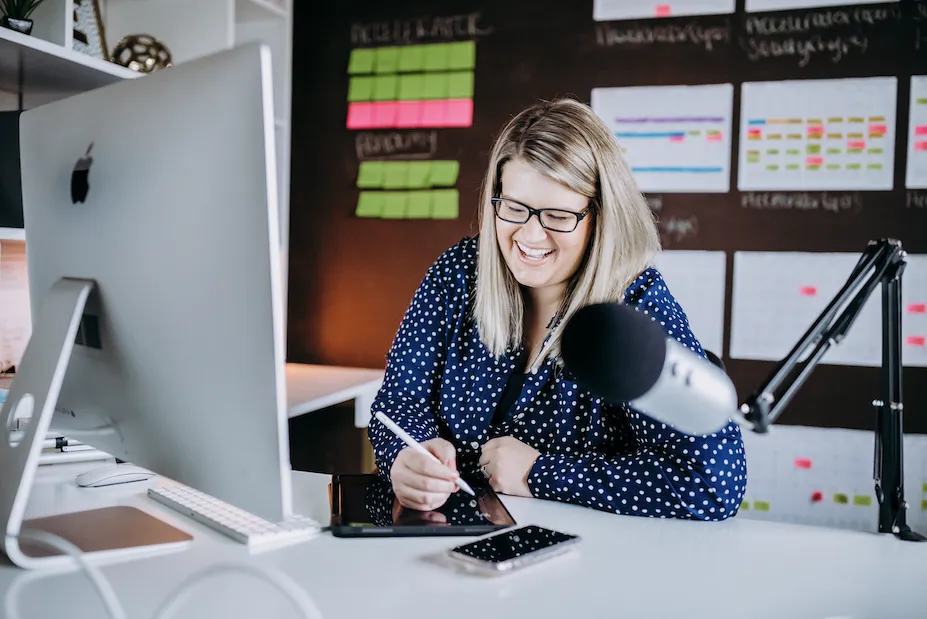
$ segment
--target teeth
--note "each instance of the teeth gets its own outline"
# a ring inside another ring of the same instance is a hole
[[[517,245],[522,252],[529,257],[539,259],[544,257],[551,253],[552,253],[552,249],[545,250],[541,249],[532,249],[525,246],[520,243],[516,242]]]

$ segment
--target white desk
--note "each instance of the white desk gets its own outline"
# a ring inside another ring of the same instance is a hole
[[[337,404],[354,400],[355,404],[355,426],[360,428],[367,427],[371,416],[370,408],[383,380],[385,372],[380,370],[332,366],[286,363],[286,370],[288,417],[291,418]]]
[[[519,524],[533,523],[580,534],[584,539],[576,556],[558,558],[520,573],[492,579],[464,575],[436,566],[427,558],[469,538],[337,539],[326,533],[310,541],[281,550],[250,556],[245,548],[153,502],[144,495],[146,483],[95,489],[77,488],[72,478],[88,465],[42,467],[26,517],[120,503],[136,505],[195,535],[192,547],[179,553],[120,563],[103,568],[132,619],[150,619],[163,597],[204,567],[227,561],[252,561],[284,571],[305,589],[325,618],[483,619],[600,617],[750,619],[917,619],[927,610],[927,544],[904,543],[888,536],[737,519],[714,523],[622,517],[554,502],[509,498],[504,500]],[[99,619],[106,616],[83,574],[40,574],[0,565],[0,600],[18,591],[21,618]],[[235,574],[203,581],[175,618],[296,618],[285,599],[267,584],[248,576]],[[297,509],[327,523],[327,475],[293,473]]]

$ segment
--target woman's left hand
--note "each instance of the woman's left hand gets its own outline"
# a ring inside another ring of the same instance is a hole
[[[479,464],[482,472],[488,479],[490,486],[497,492],[509,495],[528,497],[532,496],[527,480],[531,470],[537,458],[541,455],[539,451],[511,436],[505,436],[492,439],[482,446]]]

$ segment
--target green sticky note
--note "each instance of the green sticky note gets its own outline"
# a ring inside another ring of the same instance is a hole
[[[356,217],[379,217],[382,213],[384,201],[382,192],[376,192],[362,191],[359,196],[356,211]]]
[[[372,73],[373,71],[375,56],[375,49],[353,49],[350,55],[348,67],[348,73],[352,75],[359,74]]]
[[[423,70],[427,72],[430,71],[446,71],[449,67],[449,45],[453,44],[435,44],[423,45]]]
[[[400,54],[399,48],[395,47],[376,48],[375,72],[379,74],[392,74],[397,72],[399,56]]]
[[[388,76],[379,76],[372,78],[374,81],[373,101],[396,100],[398,89],[398,78],[394,75]]]
[[[464,71],[460,72],[448,73],[448,97],[455,98],[469,99],[473,98],[474,84],[474,73],[471,71]]]
[[[459,161],[431,161],[430,185],[435,186],[452,186],[456,184],[459,172]]]
[[[448,189],[444,190],[436,190],[431,192],[432,204],[432,219],[455,219],[459,216],[458,193],[457,189]]]
[[[384,203],[381,216],[385,219],[396,219],[405,218],[406,214],[407,196],[406,192],[399,191],[397,192],[386,192],[384,198]]]
[[[374,88],[374,79],[370,77],[351,77],[349,83],[348,102],[364,101],[368,101],[372,99]]]
[[[412,219],[425,219],[430,218],[432,201],[430,191],[412,191],[408,193],[406,217]]]
[[[834,496],[834,502],[840,504],[849,504],[849,499],[847,495],[842,493],[836,493]]]
[[[870,506],[872,503],[872,498],[867,495],[855,495],[853,501],[853,505],[864,506]]]
[[[390,162],[384,162],[384,170],[383,187],[386,189],[402,189],[408,187],[408,163],[404,161],[392,161]]]
[[[433,162],[429,161],[411,161],[407,163],[408,174],[407,179],[407,187],[418,189],[422,189],[430,187],[430,182],[432,166]]]
[[[379,188],[383,186],[384,174],[384,163],[376,161],[366,161],[360,163],[356,184],[358,188]]]
[[[448,52],[448,69],[471,69],[475,68],[475,56],[476,54],[474,41],[466,41],[447,44]]]
[[[399,48],[398,69],[399,72],[413,72],[422,71],[424,64],[424,53],[423,46],[419,45],[412,45]]]
[[[448,98],[448,75],[443,73],[425,74],[424,78],[423,99],[444,99]]]
[[[424,98],[425,80],[425,76],[418,74],[399,75],[399,85],[398,100],[420,100]]]
[[[742,503],[740,508],[743,510],[749,510],[750,508],[750,502],[746,500],[745,499]]]
[[[927,482],[923,482],[922,487],[922,492],[923,494],[927,494]]]
[[[761,511],[768,512],[770,507],[769,502],[763,501],[754,501],[754,507],[757,511]]]
[[[927,499],[923,499],[921,503],[921,507],[922,511],[927,511]]]

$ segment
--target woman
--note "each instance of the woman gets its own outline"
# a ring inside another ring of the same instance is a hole
[[[437,464],[406,446],[375,418],[368,429],[379,471],[390,479],[396,495],[404,506],[427,511],[440,507],[457,488],[454,479],[480,472],[497,492],[565,501],[624,514],[721,521],[737,512],[747,480],[741,429],[733,421],[715,435],[693,436],[680,433],[626,406],[610,406],[565,377],[558,355],[562,327],[578,308],[594,302],[624,302],[657,319],[669,335],[704,357],[684,313],[651,263],[660,248],[655,222],[610,131],[586,105],[567,99],[532,106],[509,122],[494,145],[482,193],[480,234],[477,239],[465,238],[442,255],[429,270],[410,304],[389,353],[385,380],[372,408],[391,417],[444,464]]]

